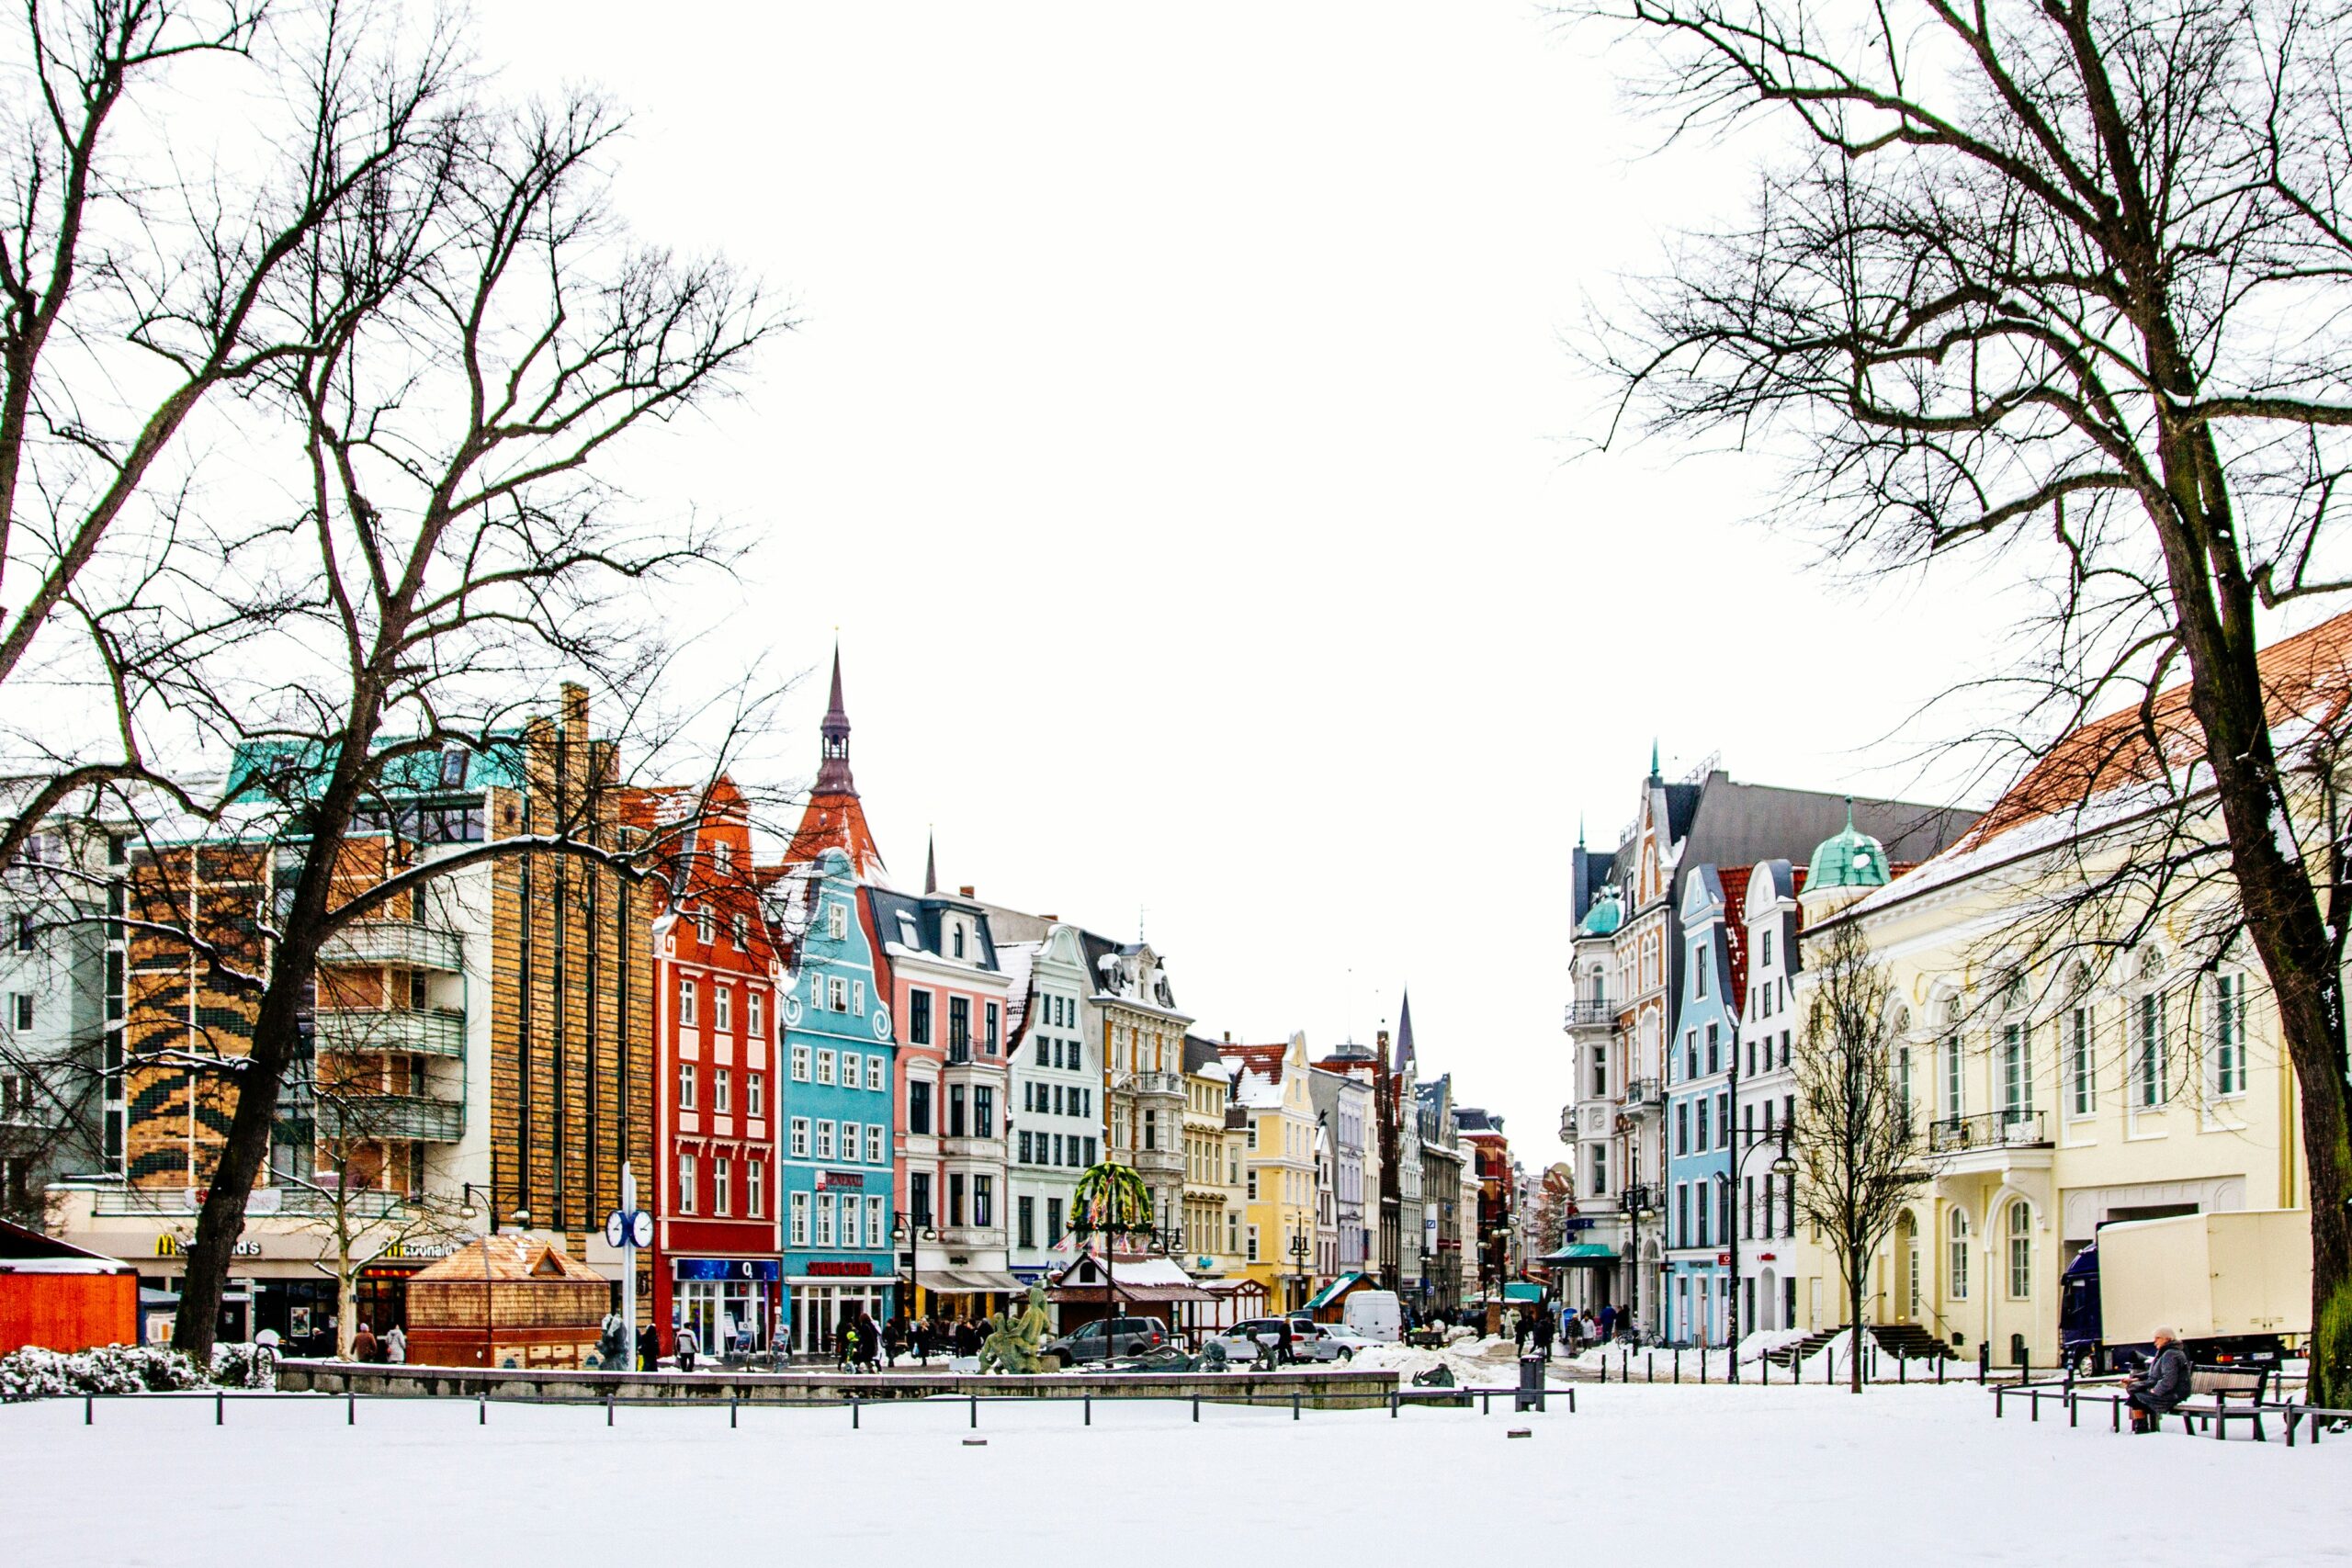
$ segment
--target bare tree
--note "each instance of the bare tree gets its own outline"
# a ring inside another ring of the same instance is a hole
[[[469,105],[311,237],[275,301],[318,348],[267,367],[256,401],[288,417],[306,504],[291,526],[263,526],[233,543],[213,592],[232,611],[253,582],[266,608],[237,639],[192,658],[176,655],[178,626],[141,631],[165,649],[123,660],[151,700],[186,705],[254,761],[228,784],[241,843],[266,849],[271,863],[250,932],[221,943],[187,918],[154,921],[150,939],[185,943],[209,985],[236,998],[251,1018],[249,1037],[191,1066],[226,1087],[225,1128],[190,1251],[175,1343],[205,1353],[248,1198],[264,1168],[286,1078],[302,1058],[302,1023],[323,948],[352,922],[400,913],[455,870],[526,854],[589,861],[636,880],[656,863],[659,843],[610,831],[612,794],[623,782],[612,754],[566,760],[562,727],[532,732],[513,723],[511,705],[559,671],[584,672],[648,723],[663,656],[641,591],[714,557],[707,533],[666,519],[642,524],[596,477],[605,454],[633,429],[694,410],[726,393],[754,348],[783,323],[723,261],[682,260],[634,242],[606,208],[606,168],[620,120],[601,100],[578,94],[544,106]],[[583,781],[550,818],[416,855],[393,827],[406,779],[450,749],[520,749],[520,765],[538,778]]]
[[[1867,1270],[1907,1205],[1929,1178],[1928,1145],[1901,1092],[1891,1053],[1892,987],[1857,924],[1846,920],[1805,963],[1814,984],[1793,1058],[1796,1101],[1790,1149],[1799,1171],[1795,1198],[1798,1214],[1821,1235],[1839,1263],[1851,1333],[1849,1376],[1851,1391],[1860,1393],[1866,1328],[1863,1307]]]
[[[2048,592],[2033,668],[2036,734],[2066,733],[2088,715],[2145,700],[2184,670],[2192,753],[2167,762],[2209,789],[2239,914],[2273,990],[2301,1092],[2314,1245],[2313,1399],[2352,1399],[2352,1253],[2342,965],[2352,906],[2345,839],[2318,830],[2336,806],[2301,788],[2278,749],[2259,670],[2257,609],[2338,598],[2352,580],[2331,546],[2352,412],[2343,291],[2352,276],[2352,97],[2346,72],[2352,13],[2325,0],[2175,0],[2095,7],[2086,0],[1966,6],[1925,0],[1838,9],[1766,0],[1625,0],[1589,7],[1659,50],[1662,70],[1645,86],[1679,134],[1763,121],[1792,135],[1766,168],[1747,220],[1687,244],[1604,357],[1654,430],[1776,444],[1792,458],[1786,499],[1838,555],[1883,566],[1922,561],[1967,547],[2001,551]]]

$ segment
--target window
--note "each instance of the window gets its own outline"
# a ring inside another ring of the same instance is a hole
[[[790,1076],[795,1081],[808,1082],[810,1077],[810,1050],[807,1045],[796,1044],[790,1048]]]
[[[719,1031],[732,1031],[732,1006],[733,987],[726,986],[715,986],[713,996],[714,1027]]]
[[[16,951],[19,953],[31,953],[35,944],[35,922],[33,915],[28,911],[20,911],[16,914],[14,923]]]
[[[1062,1232],[1062,1221],[1063,1201],[1058,1198],[1048,1197],[1046,1201],[1046,1229],[1045,1245],[1051,1247],[1057,1241]]]
[[[700,942],[707,946],[714,942],[716,935],[716,926],[715,912],[707,905],[698,910],[696,917],[697,936]]]
[[[1699,998],[1704,998],[1709,995],[1708,983],[1710,944],[1702,942],[1697,944],[1694,951],[1693,972],[1693,996]]]
[[[1019,1133],[1017,1142],[1019,1162],[1024,1164],[1034,1163],[1034,1151],[1033,1134],[1024,1130]]]
[[[816,1213],[816,1226],[814,1245],[820,1247],[830,1247],[835,1244],[835,1224],[837,1211],[837,1194],[829,1190],[817,1193]]]
[[[961,1227],[964,1224],[965,1201],[967,1187],[967,1177],[961,1173],[950,1173],[947,1178],[947,1211],[945,1224],[951,1227]]]
[[[696,1110],[696,1087],[697,1074],[695,1066],[690,1063],[681,1063],[678,1067],[677,1083],[678,1108],[683,1111]]]
[[[1697,1031],[1692,1030],[1686,1032],[1686,1048],[1683,1076],[1686,1080],[1698,1077]]]
[[[1687,1155],[1690,1151],[1690,1100],[1678,1101],[1676,1108],[1676,1155]]]
[[[866,1162],[872,1164],[882,1164],[887,1160],[886,1141],[886,1127],[878,1123],[867,1123],[865,1130],[865,1151]]]
[[[804,1158],[808,1157],[809,1146],[809,1119],[803,1117],[790,1118],[789,1128],[789,1151],[794,1157]]]
[[[993,1138],[995,1123],[993,1089],[988,1086],[979,1086],[975,1089],[975,1137]]]
[[[1254,1201],[1258,1200],[1259,1194],[1258,1172],[1254,1169],[1248,1171],[1246,1194],[1248,1201]]]
[[[1951,1300],[1967,1300],[1969,1293],[1969,1224],[1964,1212],[1955,1207],[1950,1213],[1948,1237],[1948,1294]]]
[[[951,928],[952,956],[961,959],[965,956],[966,947],[965,929],[961,923],[957,921]]]
[[[967,1135],[967,1094],[965,1086],[958,1084],[947,1086],[947,1120],[944,1135],[951,1137],[962,1137]]]
[[[851,1009],[856,1015],[863,1017],[865,1012],[865,984],[862,978],[854,978],[851,985]]]
[[[842,1122],[839,1127],[840,1158],[846,1162],[857,1162],[860,1157],[860,1124],[854,1122]]]
[[[729,1067],[713,1067],[713,1109],[716,1113],[731,1113],[731,1072]]]
[[[697,1023],[697,982],[691,977],[681,977],[679,990],[678,1016],[681,1026],[692,1027]]]
[[[713,1162],[713,1214],[723,1216],[731,1213],[731,1197],[730,1187],[731,1161],[726,1156],[716,1156]]]
[[[840,1195],[841,1224],[840,1245],[845,1248],[854,1249],[862,1247],[860,1218],[860,1199],[856,1194],[844,1193]]]
[[[1964,1113],[1962,1041],[1957,1033],[1946,1037],[1942,1048],[1944,1062],[1943,1108],[1947,1117],[1956,1120]]]
[[[750,947],[748,917],[743,914],[738,913],[731,917],[730,927],[733,944],[740,951],[748,952]]]
[[[2138,998],[2133,1076],[2136,1089],[2135,1102],[2140,1109],[2160,1109],[2168,1098],[2164,996],[2153,989]]]
[[[848,910],[846,905],[838,901],[827,901],[824,917],[826,936],[830,941],[840,942],[846,940],[848,926]]]
[[[2030,1211],[2028,1203],[2021,1200],[2012,1201],[2008,1207],[2008,1293],[2011,1299],[2023,1301],[2030,1297],[2031,1283],[2031,1232]]]
[[[1707,1071],[1712,1074],[1721,1070],[1720,1032],[1718,1024],[1711,1022],[1706,1027],[1706,1058]]]
[[[764,994],[757,990],[752,990],[747,994],[747,1032],[753,1037],[765,1039],[764,1008]]]
[[[993,1177],[986,1175],[979,1175],[973,1178],[973,1224],[979,1228],[993,1224]]]
[[[1761,931],[1759,942],[1759,966],[1769,968],[1772,963],[1772,951],[1773,932],[1768,928]]]
[[[1702,1152],[1710,1146],[1710,1119],[1712,1104],[1710,1097],[1702,1096],[1696,1100],[1697,1118],[1696,1137],[1697,1147]]]
[[[752,1218],[763,1218],[765,1213],[765,1190],[766,1169],[764,1161],[755,1158],[748,1161],[746,1170],[746,1213]]]
[[[678,1193],[677,1197],[678,1212],[684,1214],[691,1214],[696,1212],[696,1175],[695,1156],[682,1153],[679,1156],[677,1170]]]
[[[932,994],[927,991],[910,990],[909,999],[908,1038],[910,1044],[926,1045],[932,1043]]]
[[[756,1118],[764,1116],[764,1077],[763,1073],[754,1071],[746,1073],[746,1111],[749,1116]]]
[[[2003,1026],[2002,1062],[2004,1115],[2007,1122],[2015,1122],[2030,1119],[2032,1110],[2032,1073],[2030,1035],[2021,1024],[2012,1022]]]
[[[2225,973],[2216,976],[2215,991],[2213,1050],[2214,1091],[2219,1098],[2244,1094],[2247,1082],[2243,1012],[2245,978],[2241,974]]]
[[[809,1235],[808,1203],[809,1193],[802,1190],[794,1190],[789,1197],[789,1212],[790,1243],[795,1247],[807,1247]]]
[[[845,977],[838,976],[829,976],[826,981],[826,1009],[835,1012],[847,1012],[849,1009],[848,987]]]
[[[1730,1147],[1732,1122],[1728,1089],[1718,1093],[1715,1099],[1716,1147],[1720,1149]]]
[[[1675,1240],[1668,1245],[1691,1246],[1688,1183],[1677,1183],[1675,1190]]]
[[[834,1155],[835,1124],[833,1121],[820,1119],[815,1123],[815,1139],[814,1156],[820,1160],[831,1160]]]
[[[886,1219],[885,1200],[881,1194],[870,1194],[865,1200],[868,1246],[876,1249],[884,1248],[888,1244],[888,1229]]]
[[[998,1003],[991,1001],[984,1005],[984,1043],[986,1053],[992,1055],[999,1053],[1001,1043],[1001,1009]]]
[[[1039,1035],[1035,1057],[1038,1066],[1056,1066],[1056,1041],[1050,1037]]]
[[[1247,1261],[1254,1264],[1261,1261],[1259,1226],[1253,1224],[1247,1227]]]
[[[949,998],[948,1010],[948,1036],[946,1043],[951,1050],[968,1050],[970,1043],[970,998],[957,996]]]
[[[932,1130],[932,1085],[926,1081],[911,1080],[908,1083],[908,1104],[907,1131],[913,1134],[929,1135]]]
[[[820,1085],[832,1085],[835,1081],[836,1053],[832,1049],[819,1048],[816,1053],[816,1070],[815,1082]]]
[[[932,1176],[926,1172],[910,1172],[909,1178],[909,1192],[910,1211],[910,1224],[918,1229],[933,1224],[932,1186]]]
[[[1909,1045],[1897,1046],[1895,1056],[1895,1070],[1899,1109],[1907,1121],[1914,1102],[1912,1054]],[[1769,1120],[1771,1106],[1768,1100],[1766,1107]]]

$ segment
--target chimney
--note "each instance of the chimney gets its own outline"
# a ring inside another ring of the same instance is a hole
[[[589,719],[589,699],[585,685],[573,682],[565,682],[560,686],[562,723],[568,737],[575,741],[585,740]]]
[[[1231,1042],[1230,1030],[1223,1031],[1223,1043],[1229,1044]]]
[[[1039,917],[1041,920],[1046,923],[1055,923],[1058,921],[1058,915],[1048,913]]]
[[[965,885],[959,887],[958,892],[961,897],[968,899],[976,897],[974,886]]]

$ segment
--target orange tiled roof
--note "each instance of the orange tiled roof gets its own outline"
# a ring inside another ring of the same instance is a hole
[[[1967,853],[2019,827],[2070,810],[2113,789],[2155,781],[2166,768],[2177,773],[2202,755],[2203,739],[2185,682],[2159,692],[2143,717],[2139,705],[2090,720],[2065,737],[2034,764],[1951,849]],[[2257,659],[2267,719],[2274,729],[2299,718],[2332,725],[2352,704],[2352,611],[2262,649]]]

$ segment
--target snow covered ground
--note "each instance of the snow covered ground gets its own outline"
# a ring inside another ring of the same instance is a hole
[[[288,1397],[232,1403],[219,1429],[209,1399],[101,1403],[89,1428],[78,1400],[0,1406],[0,1560],[30,1565],[228,1564],[288,1554],[337,1565],[492,1564],[502,1568],[754,1556],[831,1562],[1027,1564],[1091,1540],[1119,1559],[1242,1548],[1257,1562],[1312,1561],[1361,1546],[1391,1562],[1647,1562],[1697,1544],[1701,1526],[1734,1531],[1702,1550],[1744,1564],[1883,1565],[1902,1558],[1979,1563],[2191,1565],[2344,1562],[2352,1513],[2352,1438],[2312,1447],[2109,1434],[2105,1422],[1996,1420],[1979,1390],[1612,1386],[1578,1389],[1579,1413],[1516,1417],[1466,1411],[1288,1413],[1161,1404],[1097,1403],[1091,1429],[1075,1404],[982,1405],[976,1449],[960,1402],[868,1407],[856,1432],[846,1411],[745,1411],[732,1431],[724,1407],[622,1411],[608,1429],[601,1407],[493,1407],[482,1427],[470,1403],[363,1401],[350,1427],[339,1401]]]

